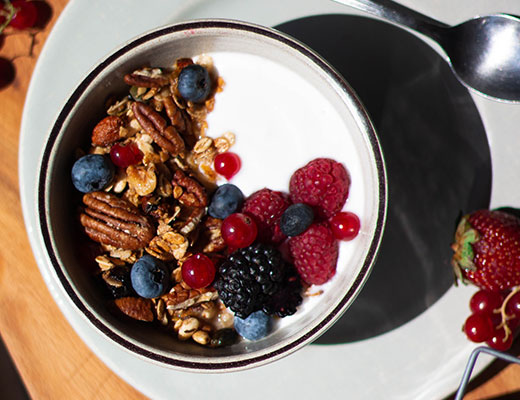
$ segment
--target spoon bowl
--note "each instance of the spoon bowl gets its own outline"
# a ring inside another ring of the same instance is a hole
[[[520,21],[518,17],[506,14],[499,14],[477,17],[454,26],[450,26],[389,0],[334,0],[340,3],[347,5],[420,33],[437,42],[445,52],[447,60],[456,76],[465,86],[486,97],[507,102],[520,102],[520,39]]]
[[[520,101],[520,95],[520,35],[520,20],[516,17],[504,14],[497,14],[473,19],[446,30],[446,36],[440,43],[448,55],[454,72],[465,85],[487,96],[508,101]]]

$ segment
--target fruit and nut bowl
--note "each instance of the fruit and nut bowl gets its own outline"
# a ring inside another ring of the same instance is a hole
[[[201,371],[232,371],[271,362],[311,342],[330,327],[355,299],[369,275],[376,256],[383,229],[386,210],[386,176],[378,142],[369,119],[351,88],[322,58],[300,43],[269,28],[229,20],[201,20],[165,27],[146,34],[122,46],[92,70],[74,91],[55,123],[43,156],[39,187],[39,207],[43,239],[54,271],[77,310],[112,341],[149,360],[178,368]]]

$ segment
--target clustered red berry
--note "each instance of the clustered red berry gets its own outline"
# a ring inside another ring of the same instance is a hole
[[[37,29],[37,25],[41,25],[43,18],[44,11],[46,11],[44,6],[48,7],[44,1],[40,0],[36,1],[26,0],[3,0],[0,4],[0,47],[4,43],[4,35],[24,32],[30,35],[35,35],[35,29]],[[4,88],[14,80],[15,76],[15,70],[12,59],[5,58],[0,56],[0,89]],[[32,45],[27,55],[31,56],[33,50]]]
[[[466,320],[463,326],[463,330],[469,340],[476,343],[485,343],[491,348],[502,351],[508,350],[511,346],[520,325],[520,287],[517,287],[512,290],[503,292],[498,292],[481,289],[474,294],[470,300],[469,306],[471,311],[470,315]]]

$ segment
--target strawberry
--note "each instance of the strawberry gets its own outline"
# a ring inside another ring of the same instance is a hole
[[[455,242],[451,245],[454,252],[452,259],[452,264],[457,278],[464,283],[468,281],[481,288],[493,291],[502,291],[520,285],[520,219],[503,211],[493,210],[478,210],[463,217],[459,223],[455,236]]]

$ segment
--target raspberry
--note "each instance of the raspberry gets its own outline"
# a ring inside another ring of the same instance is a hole
[[[312,224],[305,232],[300,235],[290,238],[289,243],[289,250],[295,266],[303,281],[309,284],[322,284],[328,281],[335,273],[339,247],[331,230],[326,222]]]
[[[265,188],[251,194],[246,200],[241,211],[248,214],[255,220],[258,230],[258,241],[271,244],[280,244],[286,237],[281,230],[279,225],[280,219],[285,210],[289,207],[290,201],[287,194]]]
[[[290,197],[293,203],[305,203],[315,208],[316,213],[319,217],[326,218],[330,217],[341,210],[347,199],[350,185],[350,178],[348,173],[343,165],[331,159],[325,158],[318,158],[313,160],[303,167],[294,172],[290,180]]]

